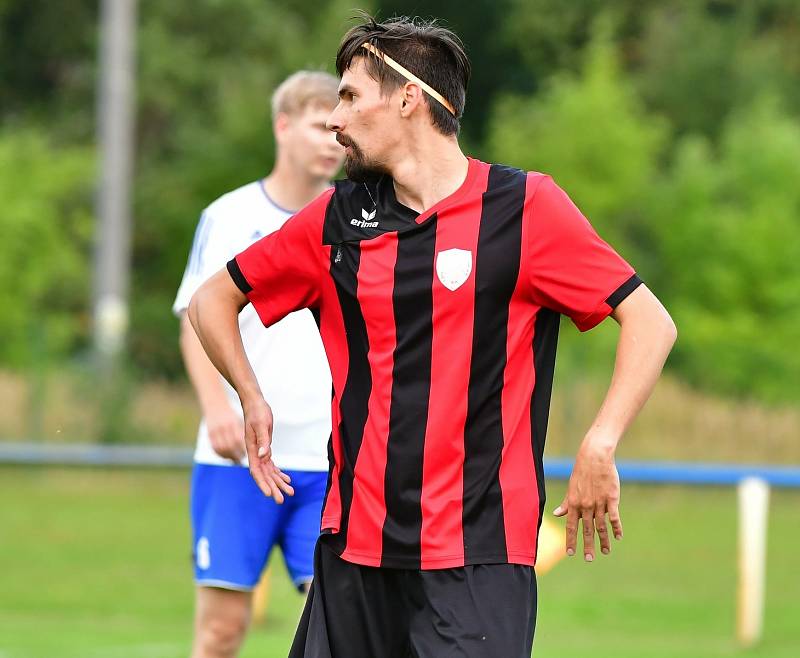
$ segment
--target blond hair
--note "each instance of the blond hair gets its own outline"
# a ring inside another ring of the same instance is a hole
[[[278,86],[273,93],[271,103],[273,120],[280,113],[295,115],[300,113],[310,106],[321,106],[333,108],[338,102],[338,86],[339,82],[337,78],[325,72],[302,70],[291,75]]]

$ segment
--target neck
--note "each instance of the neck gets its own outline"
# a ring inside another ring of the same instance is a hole
[[[279,156],[272,171],[261,183],[268,195],[278,206],[294,212],[302,208],[328,188],[329,181],[321,178],[309,176],[307,172],[298,169]]]
[[[462,152],[455,137],[448,137],[435,132],[432,136],[429,132],[417,140],[408,140],[413,146],[401,155],[390,167],[397,199],[402,204],[420,213],[428,209],[457,190],[463,183],[467,175],[468,167],[468,160]]]

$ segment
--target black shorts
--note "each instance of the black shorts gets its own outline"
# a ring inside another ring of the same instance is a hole
[[[365,567],[342,560],[324,541],[318,541],[314,558],[314,579],[289,656],[297,658],[530,658],[536,617],[536,579],[533,567],[511,564],[476,565],[438,570],[417,570]]]

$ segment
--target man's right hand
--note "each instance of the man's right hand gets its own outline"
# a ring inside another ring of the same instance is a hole
[[[273,424],[272,410],[262,397],[254,397],[252,401],[243,402],[245,437],[245,441],[249,462],[250,472],[257,484],[264,494],[271,497],[279,504],[284,502],[284,494],[293,495],[294,491],[290,484],[290,477],[277,468],[272,460],[271,443]]]
[[[211,445],[214,451],[221,456],[238,462],[245,456],[244,431],[244,425],[241,417],[225,402],[212,409],[207,410],[204,414]]]

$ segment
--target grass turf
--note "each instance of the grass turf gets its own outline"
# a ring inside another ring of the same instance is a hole
[[[175,658],[188,655],[191,638],[192,596],[189,530],[187,514],[188,472],[0,467],[0,658]],[[622,492],[626,540],[614,546],[611,555],[586,565],[578,558],[566,559],[539,580],[540,611],[534,654],[537,658],[559,658],[580,653],[598,658],[705,658],[740,655],[749,658],[795,658],[800,646],[800,570],[796,551],[800,530],[795,518],[800,492],[772,490],[765,639],[755,650],[739,651],[734,640],[736,565],[736,501],[733,489],[626,486]],[[303,601],[292,589],[279,558],[275,562],[267,622],[251,630],[242,658],[285,657]],[[562,483],[551,483],[548,510],[554,507],[564,489]]]

